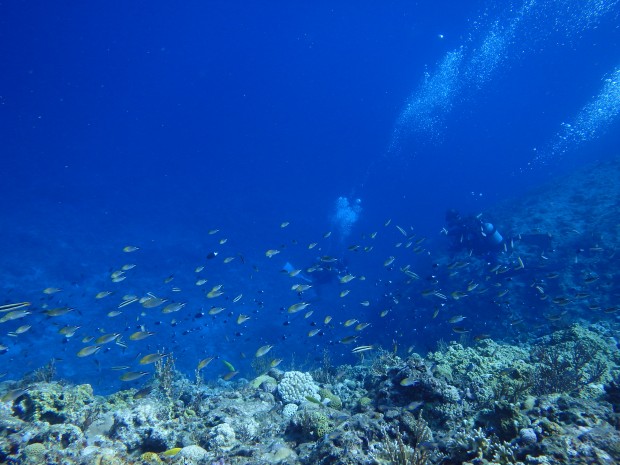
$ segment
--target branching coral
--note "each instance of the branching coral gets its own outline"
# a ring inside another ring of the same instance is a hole
[[[407,442],[405,436],[397,427],[393,435],[393,440],[386,429],[384,429],[384,439],[382,443],[382,447],[385,457],[391,465],[422,465],[427,464],[430,456],[429,449],[424,447],[425,443],[432,439],[432,433],[426,421],[422,418],[421,411],[419,415],[413,422],[411,426],[412,432],[411,436]]]
[[[569,347],[544,345],[538,346],[534,352],[534,359],[538,362],[534,377],[533,392],[540,395],[554,393],[579,391],[591,383],[600,382],[608,372],[608,365],[597,354],[596,349],[581,341],[577,341]]]

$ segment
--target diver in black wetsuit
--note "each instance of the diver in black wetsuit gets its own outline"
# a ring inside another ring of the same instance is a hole
[[[446,214],[446,234],[451,240],[451,245],[450,250],[454,253],[462,250],[469,251],[478,255],[483,255],[499,251],[503,245],[503,237],[492,223],[484,222],[478,214],[478,216],[470,215],[466,217],[462,217],[456,209],[449,209]]]
[[[333,261],[326,262],[319,257],[315,265],[316,269],[312,275],[313,283],[318,285],[338,282],[339,278],[347,274],[348,270],[346,262],[344,259],[333,259]]]

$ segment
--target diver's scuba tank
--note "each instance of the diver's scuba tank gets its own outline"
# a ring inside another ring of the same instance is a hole
[[[490,223],[482,223],[482,235],[488,238],[489,242],[495,246],[497,246],[501,244],[503,240],[502,236],[494,225]]]

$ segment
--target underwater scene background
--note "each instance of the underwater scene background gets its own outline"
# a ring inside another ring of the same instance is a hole
[[[620,84],[618,0],[448,1],[377,3],[116,2],[75,4],[8,2],[0,3],[0,143],[2,147],[0,197],[0,461],[8,463],[545,463],[615,463],[620,462],[618,353],[619,143]]]

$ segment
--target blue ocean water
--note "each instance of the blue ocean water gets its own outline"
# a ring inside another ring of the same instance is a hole
[[[14,379],[55,359],[59,377],[92,384],[103,392],[120,387],[116,365],[138,367],[138,357],[159,351],[175,354],[177,368],[191,376],[198,361],[212,355],[230,362],[248,377],[257,348],[273,344],[270,354],[298,367],[321,362],[326,350],[336,363],[355,361],[350,349],[361,344],[427,351],[441,338],[455,338],[448,324],[435,322],[430,309],[416,302],[402,303],[402,265],[426,272],[449,247],[440,233],[447,208],[476,214],[559,175],[617,154],[619,101],[618,1],[546,1],[515,2],[354,2],[317,4],[205,2],[114,2],[68,5],[10,2],[0,5],[0,52],[4,71],[0,77],[1,211],[2,303],[31,302],[28,315],[1,323],[2,371]],[[119,332],[123,344],[104,344],[93,357],[76,357],[84,337]],[[127,295],[143,298],[149,293],[168,301],[161,307],[147,310],[138,302],[122,307],[120,316],[109,317]],[[313,287],[299,295],[290,286],[308,282],[281,271],[287,262],[307,276]],[[336,266],[325,257],[334,257],[339,268],[315,278],[307,268]],[[130,341],[129,335],[142,328],[157,334],[143,341]],[[116,284],[109,277],[126,264],[137,264]],[[178,312],[162,315],[161,308],[173,301],[187,304]],[[47,317],[45,310],[67,306],[75,309],[59,317]],[[215,361],[205,376],[215,379],[227,369]],[[57,333],[65,325],[81,325],[71,339]],[[355,276],[343,298],[340,278],[349,273]],[[310,302],[309,308],[293,314],[286,309],[298,302]],[[220,284],[225,294],[212,299],[204,295]],[[352,345],[340,342],[350,335],[359,336]],[[32,327],[19,334],[8,335],[24,324]],[[221,313],[210,315],[211,307],[226,307]],[[237,325],[238,314],[251,318]],[[356,332],[358,322],[372,325]],[[409,250],[423,244],[422,254]]]

